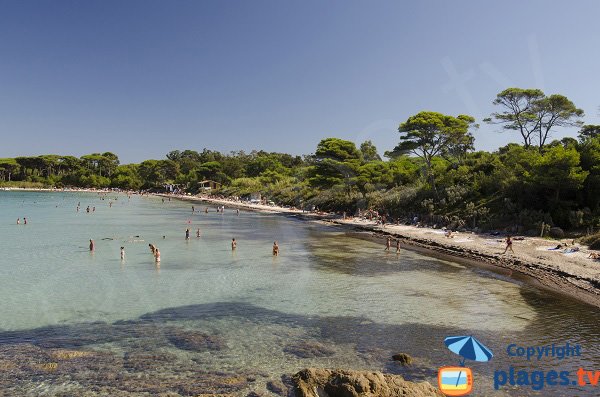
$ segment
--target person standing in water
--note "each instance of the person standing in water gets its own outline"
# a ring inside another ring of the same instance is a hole
[[[237,245],[237,243],[235,239],[236,238],[232,238],[232,239],[231,245],[232,251],[236,249]]]
[[[161,260],[161,255],[159,250],[158,247],[156,247],[154,252],[155,262],[160,262]]]
[[[201,234],[199,227],[196,232],[196,237],[199,238],[200,238]]]
[[[278,256],[279,252],[279,247],[277,241],[274,241],[273,245],[272,252],[274,256]]]
[[[93,252],[95,249],[95,244],[93,240],[91,239],[90,238],[89,248],[90,252]]]
[[[399,253],[400,251],[400,240],[398,239],[396,243],[396,253]]]
[[[153,244],[149,244],[149,247],[152,254],[153,255],[155,254],[156,248]]]
[[[385,251],[389,251],[391,247],[391,241],[392,241],[391,237],[388,237],[386,242],[386,246]]]
[[[16,222],[17,225],[20,225],[20,218],[18,218]]]
[[[190,230],[191,229],[187,228],[185,234],[186,241],[187,240],[191,239],[190,238]]]
[[[123,260],[125,259],[125,250],[123,246],[121,246],[120,249],[120,259]]]
[[[24,217],[24,225],[27,225],[27,219],[28,218]]]

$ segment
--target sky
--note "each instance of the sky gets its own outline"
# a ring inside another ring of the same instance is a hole
[[[262,150],[301,154],[313,154],[321,138],[338,137],[359,143],[372,139],[381,154],[399,143],[398,124],[420,111],[429,110],[452,115],[470,114],[482,125],[474,134],[476,149],[493,150],[510,142],[519,142],[518,135],[480,121],[498,109],[491,104],[497,93],[508,87],[541,88],[546,94],[561,93],[585,111],[584,123],[600,125],[600,24],[596,23],[600,10],[599,1],[356,1],[197,0],[193,1],[0,0],[0,157],[60,154],[80,156],[88,153],[112,151],[125,163],[164,158],[170,150]],[[576,129],[557,130],[553,137],[576,136]]]

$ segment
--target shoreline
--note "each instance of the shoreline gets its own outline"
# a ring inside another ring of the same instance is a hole
[[[383,227],[372,222],[351,218],[343,219],[327,214],[310,213],[288,208],[240,202],[203,196],[191,196],[167,194],[155,194],[162,197],[170,197],[185,201],[206,203],[265,213],[291,215],[298,219],[340,226],[352,231],[368,234],[364,236],[379,239],[390,237],[401,240],[401,247],[441,259],[450,260],[484,268],[559,294],[568,296],[582,302],[600,308],[600,262],[587,258],[588,251],[585,247],[576,245],[579,251],[566,253],[551,249],[562,241],[531,237],[513,242],[514,254],[502,254],[504,246],[502,237],[477,234],[471,232],[455,233],[453,238],[446,238],[442,230],[402,225],[387,225]]]

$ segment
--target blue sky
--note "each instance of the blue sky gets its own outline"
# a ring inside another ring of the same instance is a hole
[[[0,157],[51,153],[81,155],[93,152],[115,151],[124,163],[163,157],[169,150],[206,148],[223,151],[260,149],[298,154],[313,153],[320,139],[333,136],[361,142],[370,138],[382,153],[398,143],[397,125],[422,109],[451,114],[471,114],[480,121],[494,111],[493,100],[497,93],[510,86],[543,89],[547,94],[562,93],[586,112],[585,123],[600,124],[600,24],[600,1],[551,2],[543,1],[292,1],[0,1]],[[496,127],[484,125],[475,133],[477,149],[492,150],[518,138],[516,134],[498,133]],[[576,130],[557,131],[555,136],[576,135]]]

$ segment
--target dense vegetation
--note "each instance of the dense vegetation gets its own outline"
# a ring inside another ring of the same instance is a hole
[[[40,185],[159,190],[166,184],[175,184],[192,193],[198,193],[200,181],[213,180],[224,185],[215,193],[230,196],[244,196],[257,192],[280,204],[301,207],[315,206],[322,210],[355,212],[359,209],[375,209],[394,218],[411,218],[416,215],[431,222],[489,228],[513,227],[522,232],[538,233],[543,224],[582,231],[600,227],[600,126],[582,124],[583,111],[562,95],[545,95],[542,91],[512,88],[499,93],[494,102],[500,110],[484,121],[502,126],[503,130],[517,132],[522,143],[509,143],[494,152],[474,151],[472,130],[478,127],[473,118],[465,115],[452,116],[434,112],[420,112],[399,125],[399,144],[382,159],[370,140],[357,147],[353,142],[335,138],[327,138],[318,143],[314,154],[302,157],[261,151],[221,153],[205,149],[201,153],[193,150],[171,151],[163,160],[146,160],[139,164],[120,165],[118,157],[112,153],[96,153],[80,157],[53,155],[0,159],[0,183],[36,183]],[[567,138],[549,141],[555,127],[577,128],[580,139]]]

